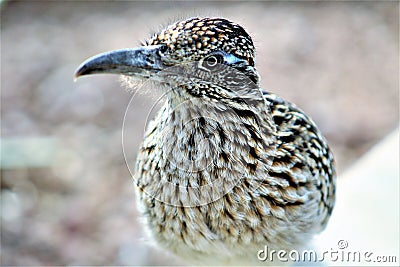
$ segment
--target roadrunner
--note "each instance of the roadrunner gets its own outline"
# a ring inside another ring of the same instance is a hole
[[[138,155],[134,177],[137,185],[138,204],[153,237],[161,246],[192,263],[203,264],[261,264],[256,254],[266,246],[271,250],[290,250],[303,248],[313,235],[324,229],[332,212],[335,196],[335,173],[333,157],[325,139],[312,120],[293,104],[260,88],[260,78],[255,65],[255,49],[252,39],[240,25],[222,18],[191,18],[170,25],[144,42],[141,47],[112,51],[95,56],[82,63],[76,73],[76,77],[90,74],[107,73],[121,74],[131,79],[140,81],[151,80],[166,96],[166,101],[156,117],[149,125]]]

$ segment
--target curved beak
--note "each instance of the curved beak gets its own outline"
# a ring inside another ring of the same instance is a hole
[[[86,75],[93,74],[103,74],[105,73],[130,75],[148,78],[153,74],[159,72],[164,68],[159,51],[161,46],[159,45],[155,45],[153,46],[146,46],[135,48],[130,48],[112,51],[100,54],[90,58],[83,62],[78,68],[75,73],[75,78]]]

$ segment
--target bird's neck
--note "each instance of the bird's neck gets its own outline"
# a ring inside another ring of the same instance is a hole
[[[209,149],[217,154],[223,150],[222,148],[226,147],[226,153],[231,154],[236,152],[234,148],[240,148],[247,153],[249,144],[262,150],[266,150],[266,146],[274,142],[275,132],[274,124],[270,113],[263,98],[259,99],[230,101],[228,102],[223,100],[215,101],[206,101],[199,99],[191,99],[184,102],[180,102],[179,105],[167,103],[163,112],[166,121],[163,125],[163,129],[169,133],[164,135],[165,139],[175,139],[177,147],[181,150],[181,154],[191,158],[194,154],[201,158],[208,157]]]

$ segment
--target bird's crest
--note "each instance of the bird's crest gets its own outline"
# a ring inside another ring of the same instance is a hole
[[[183,57],[187,61],[197,61],[202,57],[214,51],[223,51],[245,60],[250,66],[254,66],[255,49],[252,39],[240,25],[223,18],[191,18],[189,19],[177,22],[168,26],[159,33],[153,35],[150,39],[146,41],[146,45],[153,45],[166,44],[166,49],[165,53],[169,54],[172,60],[176,60],[182,62]]]

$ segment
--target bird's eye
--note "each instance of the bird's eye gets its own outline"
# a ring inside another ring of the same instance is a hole
[[[214,67],[218,65],[216,64],[221,64],[225,61],[224,60],[222,55],[211,55],[206,58],[205,58],[203,62],[202,67],[209,69],[213,68]]]

